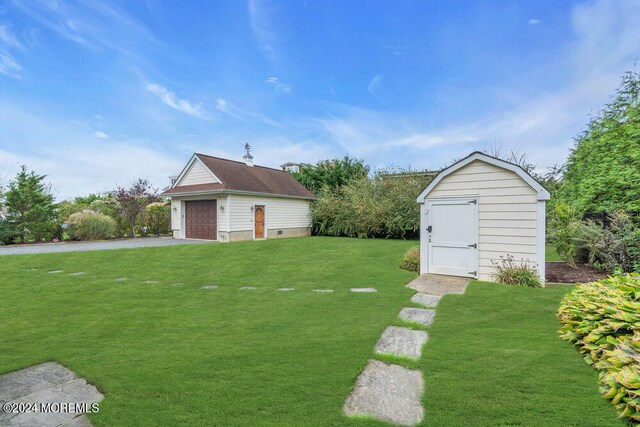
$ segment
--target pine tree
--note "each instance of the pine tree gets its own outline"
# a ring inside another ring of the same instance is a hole
[[[32,171],[27,173],[27,168],[23,165],[13,181],[12,179],[4,196],[9,222],[13,224],[17,230],[19,238],[22,242],[33,239],[37,241],[45,239],[53,234],[56,208],[49,185],[44,182],[46,175],[37,175]]]

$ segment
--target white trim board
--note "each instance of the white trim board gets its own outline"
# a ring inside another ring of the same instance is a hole
[[[545,201],[550,199],[550,193],[545,188],[523,169],[519,166],[485,154],[480,152],[474,152],[465,158],[457,162],[440,172],[433,180],[420,194],[416,199],[417,203],[425,204],[425,199],[428,195],[442,179],[472,162],[478,160],[514,172],[528,184],[533,189],[537,192],[539,201]]]

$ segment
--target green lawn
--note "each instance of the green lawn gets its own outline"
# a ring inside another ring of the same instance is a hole
[[[572,288],[561,286],[539,289],[525,288],[473,281],[464,295],[449,295],[442,300],[437,310],[436,320],[429,330],[430,339],[426,345],[421,365],[426,376],[425,406],[426,410],[425,425],[449,426],[466,425],[596,426],[623,425],[610,404],[599,396],[596,371],[587,365],[574,347],[558,338],[555,314],[561,299]]]
[[[557,252],[554,246],[550,244],[547,244],[546,247],[545,253],[545,257],[547,262],[560,262],[565,261]]]
[[[386,326],[397,322],[396,315],[414,293],[403,286],[416,275],[397,268],[402,256],[415,242],[314,237],[308,238],[94,252],[0,257],[0,374],[49,360],[58,361],[99,386],[107,394],[98,414],[90,416],[95,425],[214,425],[313,425],[378,424],[367,420],[352,421],[342,416],[341,408],[357,376],[373,353],[374,344]],[[463,296],[448,296],[441,302],[421,366],[426,376],[425,407],[430,425],[497,424],[613,424],[616,416],[598,396],[595,374],[569,345],[557,339],[555,310],[566,287],[534,290],[477,283]],[[355,294],[348,291],[352,287],[376,287],[378,294]],[[312,293],[315,288],[334,289],[335,293]],[[241,291],[241,286],[257,286],[257,291]],[[280,287],[295,287],[294,292],[278,292]],[[158,280],[159,284],[141,284],[142,280]],[[220,286],[216,289],[200,289],[207,284]],[[130,277],[126,282],[113,281],[116,277]],[[64,269],[64,273],[48,274],[53,269]],[[82,276],[68,276],[77,271],[87,272]]]
[[[58,361],[98,385],[106,394],[99,414],[91,417],[95,425],[175,425],[181,423],[200,425],[295,425],[341,424],[348,420],[342,416],[342,406],[357,376],[370,357],[377,338],[413,293],[403,286],[416,275],[397,268],[405,251],[416,242],[366,239],[302,238],[294,239],[59,254],[0,256],[0,372],[7,372],[49,360]],[[377,287],[378,294],[350,293],[350,287]],[[334,294],[310,292],[314,288],[335,289]],[[257,286],[257,291],[241,291],[241,286]],[[295,287],[295,292],[278,292],[280,287]],[[206,284],[221,286],[217,289],[200,289]],[[144,280],[159,280],[159,284],[140,284]],[[87,272],[85,276],[68,276],[77,271]],[[124,276],[131,278],[124,283],[113,280]],[[64,269],[64,273],[48,274],[53,269]],[[184,286],[171,286],[176,282],[184,282]]]

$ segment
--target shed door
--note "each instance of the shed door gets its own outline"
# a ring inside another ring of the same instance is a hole
[[[201,200],[199,201],[187,201],[185,207],[186,212],[185,214],[186,238],[213,240],[217,239],[217,200]]]
[[[477,277],[478,251],[477,247],[478,207],[476,198],[452,198],[427,201],[427,230],[422,231],[428,233],[427,254],[428,273],[472,277]]]

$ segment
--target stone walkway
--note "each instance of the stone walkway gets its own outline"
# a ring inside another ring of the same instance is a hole
[[[28,412],[8,412],[0,409],[0,426],[52,426],[79,427],[92,425],[82,409],[84,407],[91,409],[92,404],[100,402],[104,397],[95,387],[76,375],[74,372],[55,362],[47,362],[0,376],[0,408],[7,404],[43,404]],[[67,404],[65,408],[57,404]]]
[[[399,365],[385,363],[371,358],[358,377],[351,394],[346,399],[343,410],[347,416],[367,416],[394,424],[412,426],[421,422],[424,416],[421,398],[424,387],[422,372],[416,369],[408,369]],[[411,282],[405,287],[418,291],[410,300],[426,308],[406,307],[402,308],[398,317],[405,321],[427,326],[435,320],[435,308],[444,294],[461,294],[465,292],[469,279],[457,277],[424,274]],[[388,326],[375,346],[375,353],[416,360],[420,359],[423,347],[429,337],[426,331],[394,326]]]

